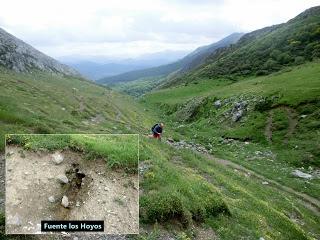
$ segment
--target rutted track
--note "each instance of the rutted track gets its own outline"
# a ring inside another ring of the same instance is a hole
[[[242,171],[248,173],[252,176],[263,181],[267,181],[271,184],[268,185],[286,192],[295,196],[299,198],[304,206],[313,212],[315,215],[320,216],[320,201],[317,199],[304,193],[299,192],[274,180],[270,179],[243,166],[226,159],[220,159],[215,157],[208,153],[205,153],[193,150],[193,151],[198,153],[210,160],[214,161],[219,164],[225,166]],[[173,142],[167,141],[168,144],[174,147],[177,147],[171,143]]]
[[[280,105],[275,107],[269,111],[267,119],[267,123],[266,123],[264,135],[265,135],[266,139],[269,143],[272,143],[273,127],[273,115],[274,115],[272,111],[276,109],[280,109],[285,111],[287,115],[288,121],[288,127],[287,132],[284,138],[283,142],[284,144],[288,144],[288,142],[295,130],[298,123],[297,114],[295,110],[294,109],[284,105]]]
[[[268,178],[249,169],[244,167],[245,166],[240,165],[228,160],[216,158],[214,156],[207,154],[204,155],[209,159],[213,160],[218,163],[225,166],[231,167],[235,169],[249,173],[252,176],[263,181],[267,181],[270,183],[269,186],[272,186],[282,190],[288,193],[292,194],[296,196],[303,201],[305,207],[306,207],[316,214],[318,216],[320,216],[320,201],[315,198],[303,193],[297,191],[289,187],[285,186],[282,184]]]

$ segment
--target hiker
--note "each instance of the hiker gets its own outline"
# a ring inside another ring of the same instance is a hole
[[[159,123],[155,124],[151,129],[152,133],[153,134],[148,136],[154,138],[161,140],[161,135],[163,131],[164,125],[163,123]]]

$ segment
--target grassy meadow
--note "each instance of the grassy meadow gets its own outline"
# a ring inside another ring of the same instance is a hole
[[[164,116],[167,123],[176,131],[169,131],[167,135],[177,140],[182,139],[202,144],[216,156],[228,159],[241,164],[269,178],[274,179],[299,191],[307,193],[316,198],[320,198],[320,182],[318,178],[311,181],[291,177],[292,170],[299,168],[311,169],[320,167],[320,141],[319,122],[320,107],[319,103],[320,89],[319,77],[320,73],[320,67],[319,62],[313,62],[266,76],[246,79],[234,83],[221,80],[213,81],[204,81],[157,91],[146,95],[139,101],[150,109],[161,109],[159,116]],[[249,107],[240,122],[233,122],[226,114],[235,102],[247,101]],[[272,115],[272,143],[268,142],[266,136],[266,127]],[[218,100],[228,102],[219,108],[216,108],[213,103]],[[297,122],[291,134],[288,136],[290,121]],[[236,140],[226,143],[226,139]],[[291,110],[293,116],[289,116]]]
[[[311,209],[307,202],[273,184],[264,185],[260,179],[247,173],[219,163],[210,157],[187,149],[177,149],[166,144],[146,137],[153,123],[163,120],[166,125],[164,137],[197,142],[212,150],[212,154],[238,163],[266,177],[314,197],[319,197],[319,180],[306,181],[291,177],[290,170],[302,166],[318,166],[317,158],[309,156],[311,163],[305,164],[300,158],[306,151],[309,140],[310,154],[317,156],[315,151],[319,132],[309,129],[317,129],[318,109],[315,100],[318,96],[318,86],[319,67],[317,62],[269,76],[248,79],[240,82],[206,81],[149,93],[138,103],[132,98],[83,80],[39,73],[27,74],[19,74],[3,70],[0,75],[0,83],[3,89],[0,95],[1,120],[1,136],[18,133],[140,133],[140,209],[141,235],[129,237],[135,239],[161,239],[164,235],[177,239],[195,239],[201,230],[210,233],[209,228],[221,239],[260,239],[318,239],[320,235],[318,211]],[[117,144],[110,148],[97,144],[96,140],[80,134],[61,138],[57,146],[55,141],[21,137],[10,140],[21,143],[27,149],[75,147],[87,153],[89,157],[96,157],[91,152],[98,153],[98,156],[111,155],[115,164],[128,166],[120,161],[126,152]],[[246,100],[253,99],[271,98],[276,94],[273,102],[248,111],[240,121],[235,123],[222,118],[223,114],[239,97]],[[283,143],[286,138],[288,123],[286,124],[287,112],[277,106],[286,104],[295,109],[297,116],[303,114],[308,116],[300,119],[287,144]],[[275,128],[272,143],[268,143],[263,133],[270,111],[282,111],[274,121]],[[213,101],[231,98],[230,102],[218,109],[214,108]],[[257,151],[266,152],[269,150],[274,154],[258,156],[256,160],[248,161]],[[226,144],[222,140],[232,137],[238,139]],[[304,92],[296,90],[299,86],[303,86]],[[6,236],[6,239],[21,238]],[[197,95],[198,101],[194,100]]]

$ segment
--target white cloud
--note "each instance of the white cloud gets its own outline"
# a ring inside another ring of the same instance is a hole
[[[200,0],[196,1],[186,0],[137,0],[133,1],[127,0],[110,0],[106,1],[98,0],[57,0],[53,1],[45,0],[30,0],[26,1],[12,0],[0,0],[1,11],[0,16],[0,26],[39,49],[52,56],[57,57],[72,54],[106,55],[120,57],[131,57],[141,54],[166,50],[191,50],[201,45],[210,43],[236,31],[249,31],[286,21],[308,8],[312,6],[320,5],[320,0],[303,1],[299,0],[220,0]]]

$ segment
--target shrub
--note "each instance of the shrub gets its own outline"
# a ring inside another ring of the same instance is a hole
[[[34,133],[39,134],[48,134],[52,132],[52,131],[48,126],[44,125],[39,125],[35,127],[34,132]]]
[[[276,61],[272,59],[268,59],[268,61],[264,64],[263,68],[264,66],[264,69],[269,70],[275,70],[279,68],[277,61]]]
[[[270,73],[266,70],[259,70],[256,72],[256,76],[260,76],[267,75]]]
[[[295,61],[295,64],[299,65],[304,63],[305,61],[304,57],[300,56],[298,56],[297,58],[296,56],[294,63]]]
[[[280,64],[287,64],[291,62],[293,60],[291,56],[286,52],[285,53],[281,53],[278,57],[278,59],[277,59]]]
[[[151,223],[158,222],[165,222],[169,220],[175,219],[187,226],[191,222],[192,218],[190,211],[184,208],[181,198],[176,192],[168,191],[164,191],[162,192],[157,192],[151,193],[140,198],[140,204],[142,207],[141,217],[143,222]]]
[[[273,102],[272,100],[268,98],[265,98],[261,100],[255,105],[254,110],[261,112],[263,112],[271,109]]]
[[[203,98],[195,98],[189,101],[179,109],[176,113],[176,117],[181,121],[189,121],[194,120],[197,118],[198,114],[200,111],[201,106],[205,103],[205,99]]]
[[[312,54],[312,58],[319,58],[320,56],[320,44],[316,44],[314,47]]]

